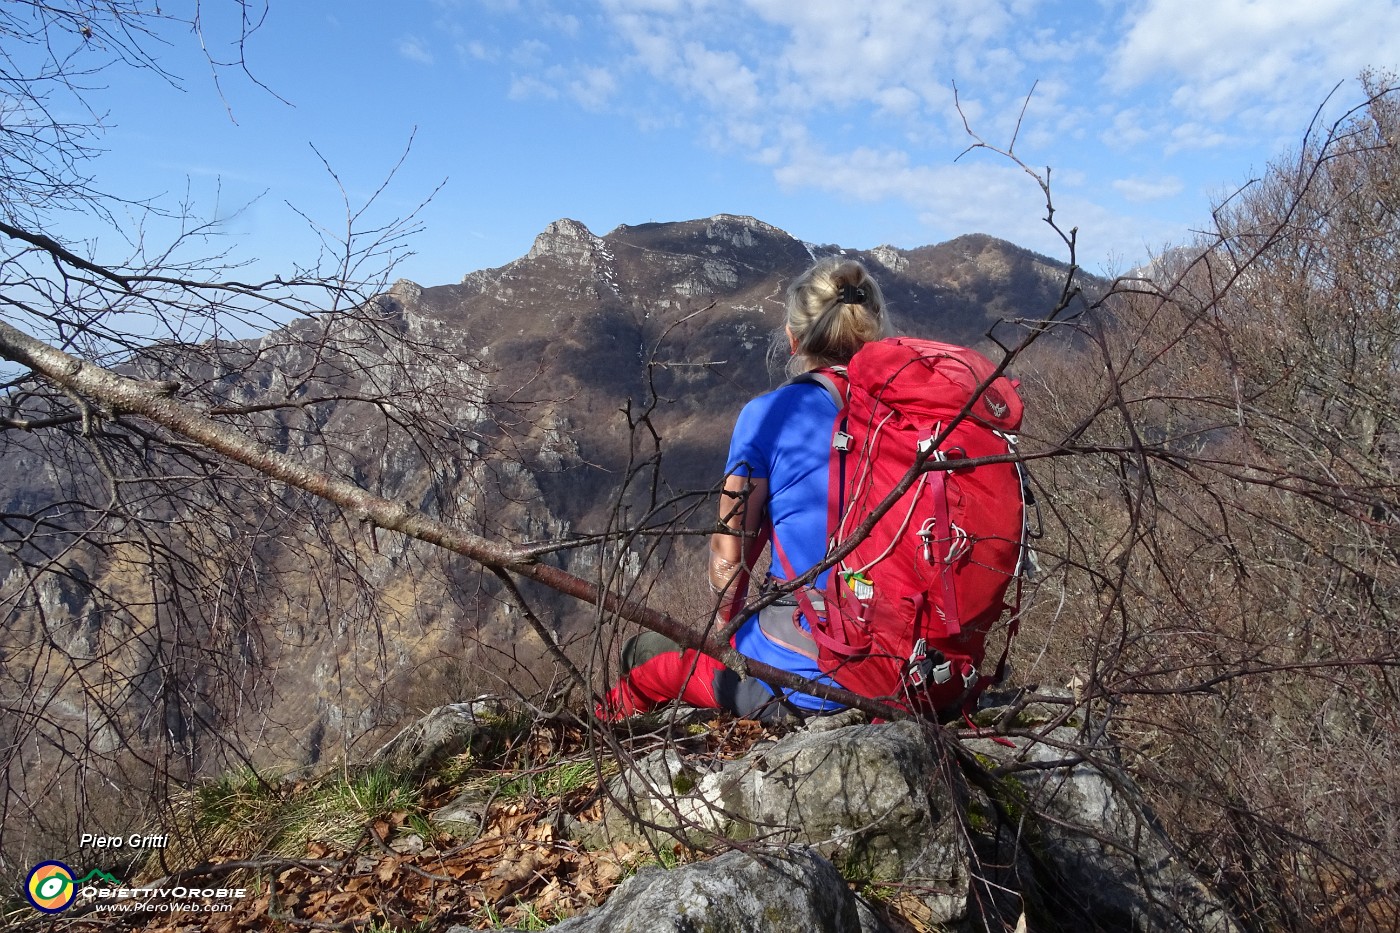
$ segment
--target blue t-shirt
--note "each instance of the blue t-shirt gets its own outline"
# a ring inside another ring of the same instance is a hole
[[[789,383],[750,401],[739,414],[731,441],[725,473],[768,480],[768,512],[774,533],[795,573],[800,575],[825,557],[827,540],[828,482],[830,441],[838,409],[828,390],[816,382]],[[748,619],[736,635],[735,644],[740,653],[798,675],[836,686],[835,682],[821,673],[815,660],[773,641],[760,628],[756,617]],[[806,710],[839,709],[838,705],[803,693],[788,692],[787,700]],[[790,579],[775,555],[770,573],[780,579]],[[815,583],[824,585],[825,573]]]

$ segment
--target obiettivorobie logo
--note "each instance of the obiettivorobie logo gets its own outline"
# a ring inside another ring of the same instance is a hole
[[[61,861],[45,861],[33,867],[26,880],[24,894],[29,903],[39,911],[54,914],[64,911],[74,902],[81,887],[98,880],[114,885],[121,884],[119,880],[97,869],[93,869],[80,879],[75,879],[72,869]]]
[[[232,902],[248,897],[247,889],[240,887],[203,887],[180,884],[169,886],[128,886],[119,879],[96,868],[79,878],[68,865],[60,861],[48,860],[33,866],[25,880],[24,895],[31,906],[44,913],[56,914],[64,911],[80,900],[84,908],[102,912],[122,912],[216,913],[232,911]]]

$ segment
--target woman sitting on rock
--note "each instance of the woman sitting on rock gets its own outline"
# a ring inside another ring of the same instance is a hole
[[[739,414],[730,445],[719,521],[735,533],[716,533],[710,541],[709,585],[721,603],[721,621],[744,602],[744,545],[765,530],[774,542],[770,586],[802,574],[821,561],[827,546],[829,449],[838,407],[828,387],[803,375],[822,368],[843,367],[863,344],[891,334],[880,288],[859,262],[830,258],[819,262],[793,282],[787,293],[784,335],[792,358],[787,368],[793,380],[750,401]],[[802,714],[838,709],[835,704],[801,692],[786,691],[779,697],[761,680],[740,677],[716,660],[649,631],[626,642],[621,656],[623,675],[598,707],[599,716],[615,720],[676,699],[696,707],[721,708],[747,718],[781,719],[786,707]],[[794,626],[794,603],[790,598],[745,621],[732,641],[741,654],[808,679],[835,685],[818,668],[810,635]],[[825,585],[825,572],[814,581],[817,589]]]

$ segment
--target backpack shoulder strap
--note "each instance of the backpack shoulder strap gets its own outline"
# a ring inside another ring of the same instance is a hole
[[[795,384],[807,382],[815,383],[825,388],[835,404],[838,410],[844,409],[847,403],[847,394],[849,386],[849,381],[844,367],[825,367],[797,375],[790,380],[788,384]]]

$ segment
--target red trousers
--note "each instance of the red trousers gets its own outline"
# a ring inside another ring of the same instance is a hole
[[[721,681],[726,677],[735,678],[719,661],[692,649],[679,651],[664,651],[632,668],[622,676],[597,707],[597,715],[604,720],[615,721],[631,715],[649,711],[658,706],[677,699],[689,705],[704,708],[721,708]]]

